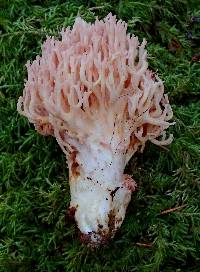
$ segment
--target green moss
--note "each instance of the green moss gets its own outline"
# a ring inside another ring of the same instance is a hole
[[[119,1],[79,0],[70,1],[54,0],[12,0],[8,1],[0,0],[0,56],[1,60],[0,73],[0,271],[115,271],[200,271],[200,117],[200,67],[198,57],[192,58],[199,52],[200,42],[200,6],[197,1],[146,0],[142,1],[123,0]],[[16,112],[16,102],[23,89],[24,79],[26,75],[25,62],[40,53],[40,46],[47,35],[57,35],[61,28],[73,24],[76,16],[80,15],[87,21],[94,21],[96,16],[103,18],[109,11],[128,22],[128,31],[148,40],[149,61],[151,69],[156,70],[164,82],[173,107],[176,124],[172,129],[175,140],[167,150],[148,144],[143,154],[136,154],[127,167],[126,172],[133,175],[138,184],[138,191],[134,193],[124,222],[120,231],[107,247],[90,250],[79,243],[74,225],[68,219],[66,215],[70,199],[67,168],[65,164],[65,158],[55,140],[49,137],[45,138],[37,134],[32,125]],[[165,214],[159,214],[163,210],[179,206],[185,204],[184,208]]]

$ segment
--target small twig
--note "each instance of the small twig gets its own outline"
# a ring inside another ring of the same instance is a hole
[[[0,86],[0,89],[9,88],[10,87],[14,87],[21,86],[21,84],[14,84],[12,85],[4,85]]]
[[[183,204],[183,205],[176,207],[165,210],[160,213],[160,215],[164,215],[175,211],[178,210],[179,210],[186,207],[187,205],[188,204]]]
[[[154,246],[150,243],[142,243],[138,242],[134,245],[141,247],[147,248],[151,248]]]

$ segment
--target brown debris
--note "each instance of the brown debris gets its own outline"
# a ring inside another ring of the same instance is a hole
[[[121,187],[116,187],[113,191],[111,191],[110,195],[112,200],[112,202],[114,198],[116,193],[119,189]]]
[[[77,209],[76,207],[71,207],[68,209],[68,213],[67,214],[69,219],[73,221],[75,220],[74,216],[75,218],[75,213]]]
[[[148,248],[152,248],[153,247],[152,243],[142,243],[138,242],[134,245],[141,247]]]
[[[85,234],[83,233],[79,233],[79,239],[82,244],[91,245],[92,245],[91,239],[91,235],[92,233]]]
[[[98,231],[96,232],[89,232],[88,234],[80,233],[79,234],[79,239],[81,242],[82,243],[87,245],[91,247],[95,247],[99,245],[107,245],[109,241],[113,236],[115,234],[116,230],[115,226],[116,218],[115,214],[113,210],[111,210],[108,216],[109,219],[108,226],[109,231],[107,233],[104,228],[103,230],[103,225],[98,224]],[[97,241],[94,241],[90,238],[93,236],[96,240]],[[120,219],[119,220],[120,222]]]
[[[78,152],[79,151],[75,150],[73,152],[72,150],[71,157],[72,163],[71,167],[71,171],[73,176],[79,176],[80,174],[79,170],[78,169],[79,165],[77,161],[76,162],[76,157]]]

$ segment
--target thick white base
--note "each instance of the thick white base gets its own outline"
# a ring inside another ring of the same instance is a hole
[[[134,184],[127,175],[123,175],[125,164],[125,158],[123,154],[115,154],[107,147],[95,143],[88,145],[83,145],[79,150],[74,152],[68,162],[70,173],[70,180],[71,200],[70,207],[75,212],[74,216],[78,227],[83,235],[83,240],[89,243],[97,244],[106,242],[109,238],[113,237],[116,231],[121,225],[124,219],[126,210],[131,198],[131,194],[134,189]]]

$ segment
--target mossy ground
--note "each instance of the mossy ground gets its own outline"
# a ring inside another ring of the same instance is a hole
[[[0,272],[15,271],[130,271],[200,271],[200,61],[200,2],[181,0],[135,0],[108,1],[92,0],[88,1],[80,0],[43,0],[0,0],[0,60],[0,178]],[[19,115],[16,110],[17,99],[21,95],[26,74],[25,63],[41,52],[40,47],[46,35],[57,35],[61,28],[73,24],[75,18],[78,14],[88,21],[94,21],[95,17],[104,18],[110,11],[127,22],[129,32],[134,33],[141,39],[146,36],[148,43],[149,61],[151,69],[156,70],[165,83],[174,112],[175,126],[170,129],[174,135],[174,141],[166,150],[148,143],[143,154],[136,154],[127,167],[126,173],[132,174],[138,185],[138,191],[134,193],[121,229],[107,247],[92,250],[79,243],[74,225],[70,223],[66,215],[70,199],[67,169],[64,156],[54,138],[40,136],[28,122],[26,118]],[[177,210],[169,210],[164,214],[160,214],[163,210],[180,206]]]

